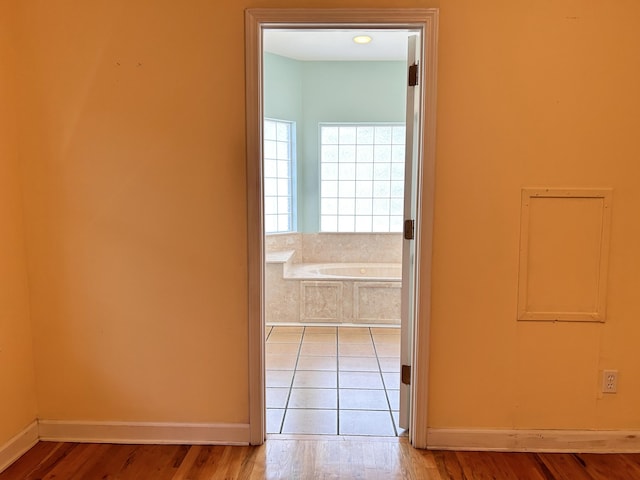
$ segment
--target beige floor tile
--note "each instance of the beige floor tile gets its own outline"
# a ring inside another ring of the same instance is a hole
[[[296,366],[297,359],[297,355],[288,355],[270,354],[266,354],[266,368],[269,370],[294,370]]]
[[[389,404],[384,390],[354,389],[341,389],[339,391],[339,404],[340,410],[346,409],[349,410],[389,410]]]
[[[302,371],[298,370],[295,373],[293,384],[293,388],[337,388],[337,377],[336,372],[322,371]]]
[[[399,400],[400,394],[399,390],[392,389],[388,389],[386,390],[391,410],[399,410]]]
[[[334,334],[309,333],[305,333],[303,337],[303,343],[316,343],[331,344],[335,344],[337,340],[337,336]]]
[[[285,411],[284,409],[266,409],[266,432],[271,434],[275,434],[280,433],[280,431]]]
[[[298,357],[297,370],[316,370],[337,371],[337,358],[334,356],[304,356],[302,355]]]
[[[400,345],[401,341],[399,336],[391,335],[373,335],[373,340],[376,345],[383,344]]]
[[[273,331],[272,329],[272,333],[285,333],[290,334],[292,333],[299,334],[303,333],[305,327],[303,326],[284,326],[272,325]]]
[[[282,433],[289,434],[337,434],[337,410],[314,410],[288,409],[285,416]]]
[[[324,334],[334,334],[334,336],[337,332],[337,327],[325,326],[308,326],[306,327],[305,328],[305,333]]]
[[[267,387],[266,390],[265,400],[267,409],[274,408],[284,408],[286,407],[290,389],[289,388],[275,387]]]
[[[370,335],[360,334],[356,335],[347,335],[349,336],[338,335],[338,344],[372,344],[372,339]]]
[[[384,387],[380,373],[368,372],[339,372],[339,388],[366,389],[384,389]]]
[[[378,357],[399,357],[400,353],[400,344],[387,344],[384,343],[380,344],[376,344],[376,350]]]
[[[266,380],[265,378],[266,387],[290,387],[292,383],[294,372],[293,370],[267,370],[266,373]]]
[[[284,333],[272,332],[267,339],[267,343],[300,343],[302,338],[302,333]]]
[[[400,327],[394,327],[396,326],[392,327],[371,327],[371,332],[373,336],[380,335],[386,335],[399,336],[401,335],[401,331]]]
[[[397,436],[407,436],[408,434],[408,430],[402,428],[399,424],[399,411],[392,411],[392,416],[397,433]]]
[[[297,343],[274,343],[266,342],[266,355],[272,354],[297,355],[299,351],[300,345]]]
[[[376,357],[375,351],[372,344],[340,344],[338,350],[340,356]]]
[[[342,327],[338,327],[338,334],[348,335],[353,334],[369,334],[371,330],[367,327],[356,327],[344,326]]]
[[[400,372],[400,361],[399,357],[379,357],[378,360],[382,372]]]
[[[399,373],[391,372],[383,372],[382,375],[384,380],[384,384],[386,389],[400,389],[400,377]]]
[[[339,356],[338,366],[340,371],[362,371],[377,372],[379,371],[379,367],[377,359],[375,357]]]
[[[292,388],[288,406],[290,408],[315,409],[337,409],[337,389],[303,388]]]
[[[364,435],[387,436],[395,436],[392,419],[389,411],[369,411],[347,410],[341,410],[339,413],[339,433],[342,435]]]
[[[337,352],[335,344],[315,343],[303,343],[300,350],[300,355],[311,356],[336,356],[336,352]]]

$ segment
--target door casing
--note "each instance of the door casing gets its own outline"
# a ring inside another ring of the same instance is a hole
[[[432,255],[435,172],[437,49],[438,9],[330,9],[275,8],[271,9],[249,9],[245,11],[246,125],[247,201],[248,319],[249,385],[249,442],[254,445],[263,444],[265,439],[265,392],[264,241],[262,173],[262,121],[263,117],[262,78],[262,31],[267,28],[329,28],[365,29],[371,28],[413,29],[420,31],[422,40],[420,70],[422,127],[418,141],[418,175],[416,179],[418,194],[418,214],[415,225],[417,249],[420,253],[417,268],[419,287],[416,298],[413,339],[412,394],[412,409],[409,432],[411,444],[418,448],[427,448],[427,431],[429,336],[431,304],[431,259]]]

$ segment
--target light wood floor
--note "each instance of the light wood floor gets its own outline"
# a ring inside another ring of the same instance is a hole
[[[40,442],[1,475],[0,480],[84,480],[135,479],[172,480],[249,479],[387,479],[470,480],[478,479],[519,480],[595,480],[640,479],[640,454],[553,454],[428,451],[412,449],[405,438],[323,437],[295,437],[273,436],[261,447],[81,444],[73,443]]]

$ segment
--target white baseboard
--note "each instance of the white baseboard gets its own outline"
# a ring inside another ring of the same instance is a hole
[[[31,448],[38,442],[38,425],[36,421],[34,421],[22,431],[16,435],[0,447],[0,472],[2,472]]]
[[[124,443],[147,444],[176,444],[249,445],[249,424],[211,424],[189,423],[151,423],[129,422],[88,422],[45,420],[39,420],[38,425],[40,440],[47,441],[63,441],[89,443]]]
[[[640,431],[554,430],[512,430],[490,429],[449,429],[429,428],[427,434],[428,449],[494,451],[533,452],[578,452],[601,453],[625,453],[640,452]]]

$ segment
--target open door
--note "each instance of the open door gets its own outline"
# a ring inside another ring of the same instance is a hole
[[[406,105],[406,137],[404,211],[404,233],[402,258],[401,329],[401,371],[399,423],[401,428],[409,429],[411,412],[411,401],[413,350],[413,331],[416,308],[415,298],[417,273],[416,268],[416,227],[415,223],[418,216],[418,183],[420,124],[420,107],[421,103],[419,83],[419,61],[420,57],[419,46],[419,34],[408,36],[408,52],[407,63],[408,67]]]

